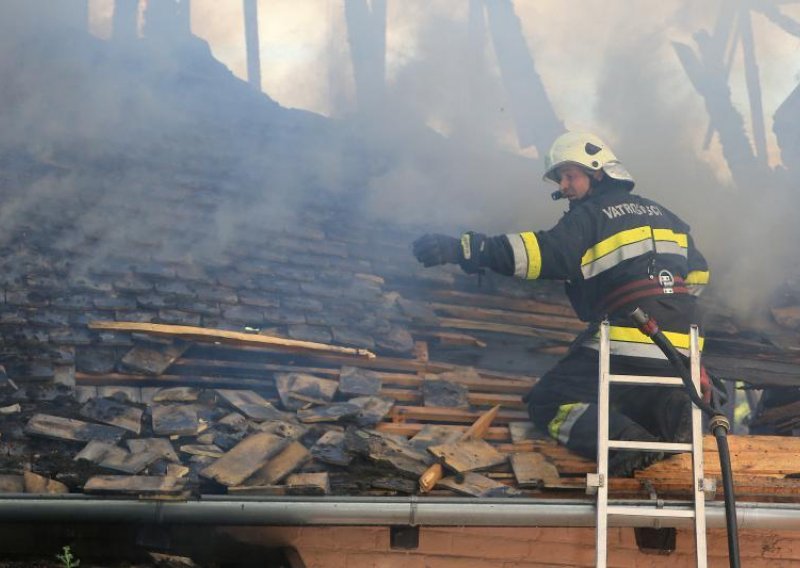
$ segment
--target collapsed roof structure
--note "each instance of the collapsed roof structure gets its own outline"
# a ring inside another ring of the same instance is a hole
[[[390,158],[342,125],[307,112],[287,110],[229,74],[201,40],[151,19],[152,38],[138,41],[121,9],[114,23],[131,49],[70,30],[70,51],[59,42],[43,42],[38,24],[14,34],[17,56],[37,62],[24,73],[4,58],[4,132],[0,154],[3,214],[0,328],[5,371],[0,392],[1,488],[11,495],[85,493],[86,500],[42,498],[38,515],[49,518],[151,518],[155,506],[166,521],[179,519],[193,502],[195,519],[229,523],[442,524],[590,526],[590,510],[582,497],[593,463],[570,453],[530,426],[521,396],[582,328],[556,285],[513,282],[490,274],[479,280],[451,269],[420,271],[408,248],[418,228],[371,218],[364,204],[369,179]],[[744,321],[714,299],[712,287],[705,361],[719,377],[760,387],[798,385],[798,299],[790,290],[774,301],[769,319]],[[762,526],[797,527],[800,490],[794,438],[742,437],[733,439],[737,496],[765,519]],[[687,498],[690,465],[681,455],[651,467],[631,479],[611,480],[612,494],[623,499]],[[438,458],[452,471],[427,500],[416,497],[418,476]],[[460,433],[497,404],[501,407],[490,429],[464,453]],[[796,429],[795,406],[758,417],[782,434]],[[418,132],[433,157],[448,155],[447,140],[421,127]],[[18,501],[0,499],[0,517],[38,516]],[[536,171],[521,159],[498,152],[492,157],[512,171]],[[101,510],[92,494],[153,499],[149,503],[117,501]],[[509,3],[488,9],[490,23],[514,18]],[[519,141],[535,144],[529,116],[518,120]],[[512,34],[507,45],[495,44],[500,60],[520,49]],[[713,448],[707,447],[708,475],[718,476]],[[546,136],[561,126],[548,107]],[[363,76],[382,72],[366,62],[355,77]],[[52,82],[49,89],[31,89],[42,75]],[[353,41],[356,59],[369,46]],[[484,498],[479,502],[458,500],[458,494]],[[330,160],[344,164],[331,178]],[[23,99],[27,114],[13,113]],[[498,510],[496,498],[510,505]]]

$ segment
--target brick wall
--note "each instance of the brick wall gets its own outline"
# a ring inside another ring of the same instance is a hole
[[[299,552],[308,568],[532,568],[565,566],[594,566],[594,528],[421,527],[419,549],[411,551],[392,551],[389,545],[389,529],[385,527],[239,527],[224,530],[239,541],[268,546],[293,546]],[[678,531],[676,552],[663,556],[642,553],[637,549],[633,529],[609,529],[609,566],[618,568],[659,567],[677,568],[695,566],[693,536],[691,531]],[[741,565],[750,567],[779,567],[800,566],[800,533],[789,531],[763,531],[750,530],[740,532]],[[726,533],[722,530],[711,530],[708,534],[709,567],[728,566]]]

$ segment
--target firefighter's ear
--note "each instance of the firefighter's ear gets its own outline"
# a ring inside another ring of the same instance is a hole
[[[605,172],[601,169],[591,172],[591,177],[596,181],[601,181],[605,176]]]

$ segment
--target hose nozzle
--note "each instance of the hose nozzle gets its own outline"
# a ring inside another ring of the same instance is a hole
[[[657,322],[644,311],[641,308],[637,307],[629,315],[629,316],[637,326],[641,332],[651,338],[653,338],[660,331]]]

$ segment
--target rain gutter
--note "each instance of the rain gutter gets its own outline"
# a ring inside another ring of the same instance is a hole
[[[330,525],[493,526],[546,527],[593,527],[595,523],[594,501],[590,500],[515,499],[493,499],[394,497],[253,497],[207,496],[187,501],[149,501],[112,499],[75,494],[48,496],[21,494],[3,494],[0,498],[0,522],[133,522],[137,523],[278,526]],[[737,508],[739,529],[800,530],[800,504],[762,503],[741,503]],[[691,519],[630,516],[610,519],[610,526],[639,527],[690,527]],[[708,528],[725,528],[724,503],[709,501],[706,505],[706,519]],[[670,510],[691,508],[691,503],[683,501],[664,501],[663,508]],[[640,500],[620,500],[616,504],[651,507],[651,502]]]

